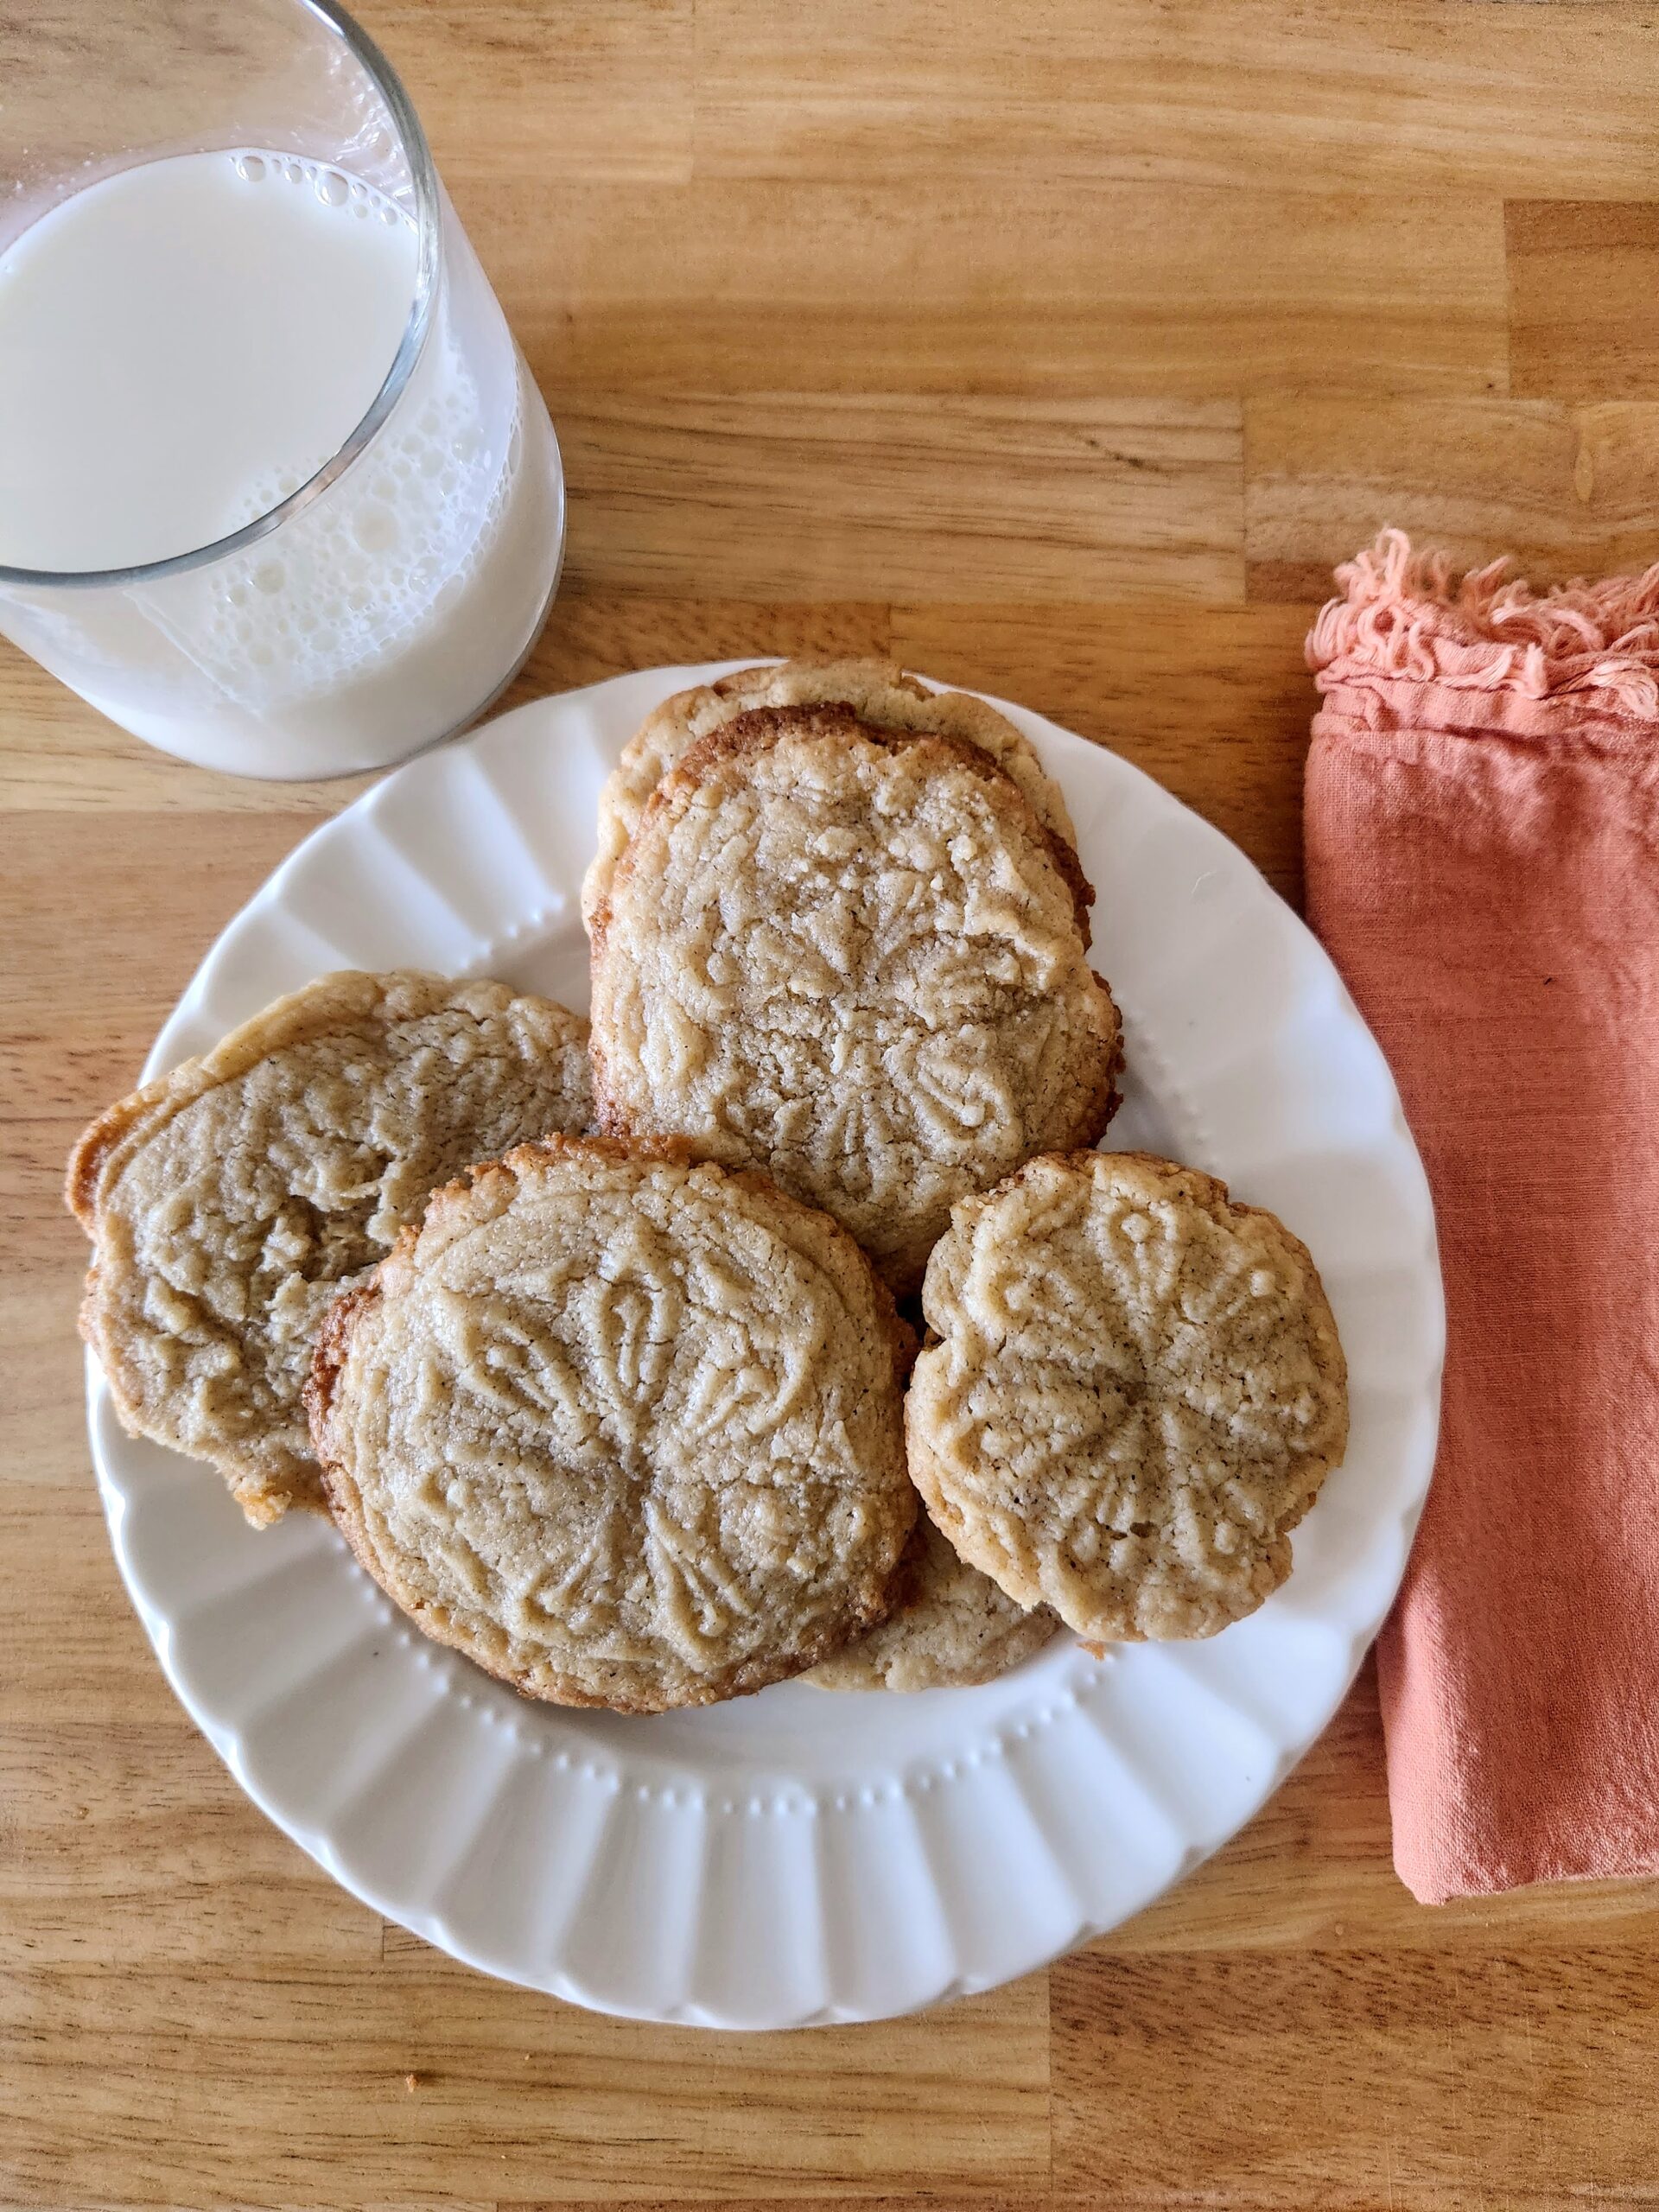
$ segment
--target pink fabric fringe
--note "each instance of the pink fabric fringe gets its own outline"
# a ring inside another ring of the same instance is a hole
[[[1402,681],[1428,687],[1413,701],[1415,716],[1489,732],[1494,726],[1493,700],[1459,701],[1459,694],[1509,693],[1529,704],[1524,715],[1496,717],[1513,734],[1553,736],[1557,731],[1617,745],[1630,719],[1659,719],[1659,563],[1638,576],[1573,582],[1538,593],[1516,576],[1508,557],[1462,575],[1444,552],[1414,552],[1403,532],[1390,529],[1335,574],[1344,594],[1322,607],[1307,641],[1307,662],[1332,708],[1372,727],[1391,727],[1388,693]]]

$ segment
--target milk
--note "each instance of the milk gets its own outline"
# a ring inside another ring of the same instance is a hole
[[[373,404],[403,343],[417,286],[417,232],[404,212],[362,180],[327,164],[247,149],[174,156],[108,176],[61,201],[0,254],[0,564],[66,572],[127,568],[203,548],[266,513],[334,457]],[[362,453],[322,494],[245,550],[179,573],[113,585],[0,588],[0,626],[116,721],[189,760],[269,776],[326,773],[381,763],[456,728],[506,680],[534,636],[555,583],[562,536],[563,485],[550,424],[465,238],[444,202],[442,276],[422,354],[392,412]]]
[[[257,154],[195,154],[157,161],[108,177],[59,204],[0,257],[0,562],[38,569],[86,571],[152,562],[206,545],[252,518],[270,480],[308,478],[337,450],[368,410],[395,358],[416,296],[416,228],[391,202],[336,171]]]

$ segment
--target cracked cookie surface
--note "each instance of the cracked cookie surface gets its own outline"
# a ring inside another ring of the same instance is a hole
[[[891,1614],[869,1634],[814,1669],[806,1679],[816,1688],[842,1691],[887,1690],[904,1693],[986,1683],[1012,1670],[1046,1645],[1061,1628],[1058,1618],[1045,1606],[1028,1611],[1016,1605],[987,1576],[963,1561],[924,1514],[912,1539],[910,1581]]]
[[[707,1157],[762,1167],[790,1193],[830,1211],[859,1240],[895,1291],[915,1285],[955,1199],[995,1183],[1038,1150],[1093,1141],[1115,1110],[1121,1032],[1109,990],[1090,969],[1080,925],[1086,891],[1072,851],[1040,823],[1020,791],[982,750],[959,741],[872,730],[841,705],[759,709],[738,718],[693,748],[653,792],[593,926],[593,1054],[601,1126],[613,1135],[684,1135]]]
[[[523,1146],[441,1192],[373,1276],[333,1312],[319,1346],[308,1401],[330,1503],[359,1560],[418,1626],[532,1696],[638,1713],[714,1702],[803,1670],[880,1618],[918,1508],[904,1462],[900,1389],[913,1340],[857,1246],[825,1216],[788,1199],[761,1175],[688,1161],[680,1148],[556,1139]]]
[[[384,1256],[435,1184],[531,1135],[592,1126],[586,1022],[563,1007],[491,982],[461,982],[411,971],[347,972],[327,976],[266,1008],[212,1051],[110,1108],[83,1135],[70,1164],[67,1199],[94,1243],[80,1327],[101,1360],[125,1427],[219,1467],[250,1522],[264,1526],[295,1504],[323,1507],[301,1397],[318,1330],[332,1302]]]
[[[1096,1642],[1208,1636],[1255,1609],[1291,1571],[1290,1534],[1346,1449],[1346,1368],[1328,1302],[1309,1253],[1272,1213],[1230,1203],[1225,1185],[1204,1173],[1141,1154],[1084,1154],[1035,1159],[996,1191],[959,1205],[928,1266],[923,1302],[932,1340],[918,1361],[906,1408],[912,1471],[931,1515],[958,1551],[1022,1605],[1049,1604],[1082,1637]]]
[[[612,877],[654,789],[695,744],[747,710],[766,707],[844,703],[871,728],[943,736],[975,744],[998,762],[1018,786],[1046,827],[1075,849],[1076,836],[1062,794],[1027,738],[999,711],[976,696],[956,691],[934,692],[894,664],[859,657],[802,659],[741,670],[715,682],[674,695],[652,714],[627,745],[601,791],[598,813],[598,845],[584,879],[582,904],[585,922],[609,896]]]

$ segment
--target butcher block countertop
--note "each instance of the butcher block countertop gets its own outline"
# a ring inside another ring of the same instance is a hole
[[[867,651],[1018,700],[1126,754],[1236,838],[1289,899],[1300,894],[1299,785],[1313,697],[1301,641],[1333,564],[1389,522],[1471,560],[1516,550],[1540,578],[1647,562],[1659,553],[1659,10],[1580,0],[365,0],[360,13],[410,84],[452,194],[546,394],[566,453],[572,512],[564,590],[513,701],[651,664],[799,651]],[[602,2019],[468,1972],[353,1902],[250,1805],[172,1698],[117,1579],[88,1464],[73,1319],[85,1247],[59,1205],[61,1160],[82,1122],[124,1088],[212,937],[296,841],[364,786],[232,782],[148,752],[0,645],[0,861],[6,1258],[0,1294],[0,2200],[6,2207],[723,2205],[1183,2208],[1408,2211],[1659,2205],[1659,1885],[1569,1886],[1428,1911],[1393,1875],[1376,1697],[1369,1668],[1322,1743],[1246,1832],[1158,1907],[1045,1974],[923,2017],[874,2026],[730,2038]],[[39,6],[0,0],[0,94],[7,42],[41,33]]]

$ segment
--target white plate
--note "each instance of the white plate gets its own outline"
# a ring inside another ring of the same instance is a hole
[[[322,1522],[300,1515],[256,1535],[207,1470],[122,1433],[95,1368],[89,1396],[92,1450],[122,1573],[176,1693],[253,1800],[339,1881],[374,1909],[481,1969],[614,2014],[741,2028],[881,2018],[1015,1977],[1141,1909],[1244,1824],[1331,1718],[1395,1592],[1435,1449],[1443,1316],[1430,1198],[1386,1065],[1318,944],[1232,844],[1132,766],[1027,712],[1007,706],[1064,787],[1098,898],[1095,954],[1127,1017],[1128,1094],[1110,1141],[1163,1150],[1224,1176],[1240,1198],[1276,1209],[1312,1248],[1334,1304],[1351,1371],[1350,1455],[1294,1537],[1294,1573],[1258,1614],[1205,1644],[1127,1647],[1096,1662],[1067,1638],[995,1685],[911,1695],[832,1694],[788,1683],[715,1709],[641,1719],[534,1706],[410,1632]],[[331,969],[405,965],[495,976],[586,1006],[586,949],[576,906],[601,782],[625,739],[664,695],[721,669],[651,671],[527,706],[401,769],[306,841],[224,932],[156,1042],[147,1076],[203,1050],[271,999]]]

